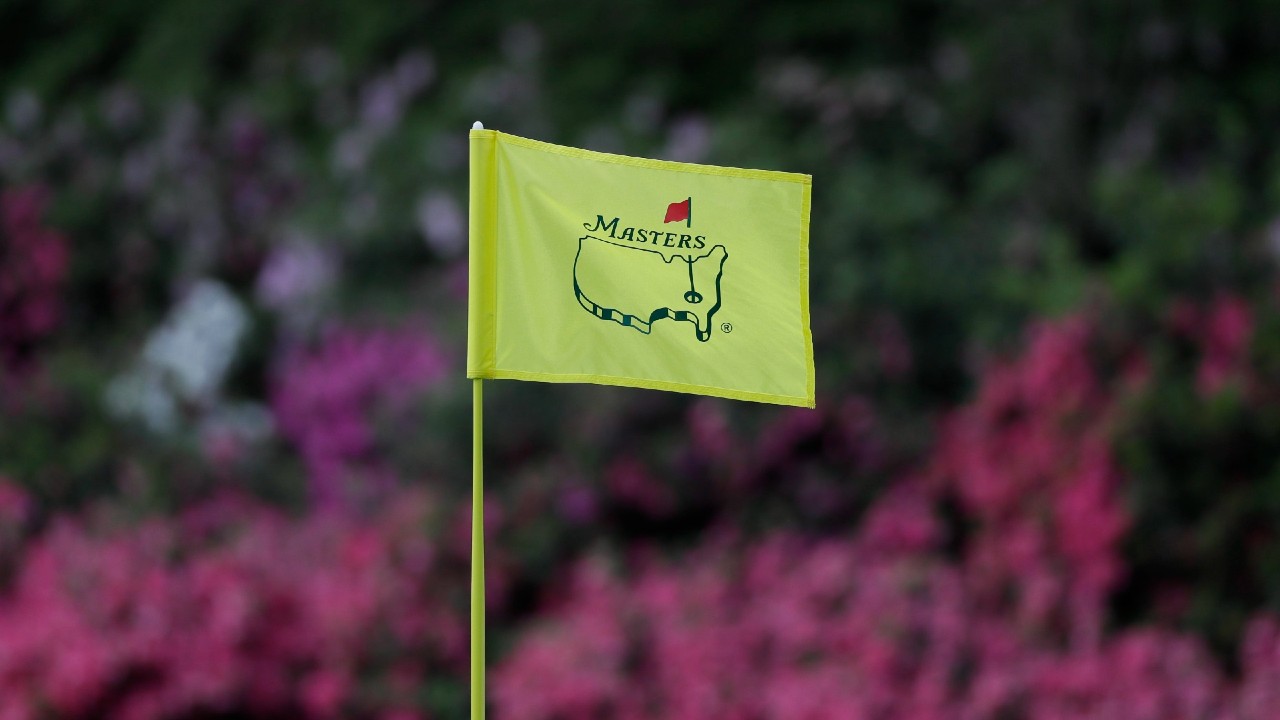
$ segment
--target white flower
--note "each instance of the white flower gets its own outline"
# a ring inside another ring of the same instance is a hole
[[[163,324],[150,334],[135,368],[112,381],[107,389],[106,400],[109,409],[118,416],[140,419],[153,431],[161,434],[173,431],[177,427],[180,402],[213,407],[235,355],[238,345],[248,328],[249,317],[241,302],[223,285],[215,281],[203,280],[196,284],[183,300],[172,310]]]
[[[196,284],[188,295],[172,312],[164,324],[152,333],[143,351],[143,364],[156,370],[172,383],[172,387],[185,399],[192,400],[211,398],[219,388],[234,356],[236,348],[248,325],[248,315],[243,306],[223,285],[214,281],[204,280]]]

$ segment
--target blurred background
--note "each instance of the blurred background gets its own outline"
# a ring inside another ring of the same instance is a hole
[[[811,254],[819,408],[809,411],[607,387],[492,383],[487,398],[490,714],[499,720],[1280,718],[1280,91],[1280,14],[1273,3],[808,1],[685,4],[671,0],[436,2],[188,0],[0,1],[0,718],[466,718],[470,389],[465,377],[467,131],[472,123],[557,143],[650,157],[811,173],[814,178]]]

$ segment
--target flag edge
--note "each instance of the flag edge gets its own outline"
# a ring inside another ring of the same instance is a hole
[[[810,295],[810,266],[809,249],[810,233],[811,183],[807,183],[802,187],[801,222],[799,245],[799,271],[801,314],[801,319],[804,338],[807,369],[806,392],[811,402],[815,403],[812,407],[816,406],[816,375],[813,340],[811,326]]]
[[[575,373],[551,373],[487,368],[467,371],[467,378],[473,379],[531,381],[564,384],[583,383],[665,391],[743,401],[808,408],[812,409],[816,407],[815,399],[812,394],[807,397],[748,391],[689,383],[617,376]]]
[[[692,163],[624,155],[555,144],[514,135],[494,130],[470,130],[472,138],[482,137],[491,138],[517,146],[576,158],[626,166],[640,167],[687,173],[795,183],[807,186],[812,184],[812,177],[808,174],[774,170],[743,168]]]

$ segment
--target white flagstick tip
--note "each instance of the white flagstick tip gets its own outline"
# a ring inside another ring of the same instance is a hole
[[[475,121],[472,126],[472,129],[477,130],[483,130],[484,128],[483,124],[479,121]]]

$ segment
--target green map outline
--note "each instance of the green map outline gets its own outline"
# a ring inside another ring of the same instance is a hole
[[[581,306],[595,317],[604,320],[610,320],[626,327],[631,327],[646,335],[651,334],[653,322],[664,319],[689,322],[694,325],[696,338],[703,343],[709,341],[713,324],[712,319],[722,305],[721,286],[725,263],[730,255],[724,245],[714,245],[704,254],[691,259],[681,254],[673,254],[669,259],[659,251],[620,243],[588,234],[580,237],[573,267],[573,284],[575,296]],[[696,313],[664,307],[655,309],[649,316],[647,320],[639,316],[630,314],[616,308],[603,307],[586,296],[578,283],[578,263],[582,253],[583,242],[590,239],[627,249],[655,254],[662,258],[664,263],[671,264],[678,256],[691,265],[702,259],[709,257],[718,249],[725,251],[715,279],[715,291],[716,301],[707,314],[707,328],[701,328]]]

